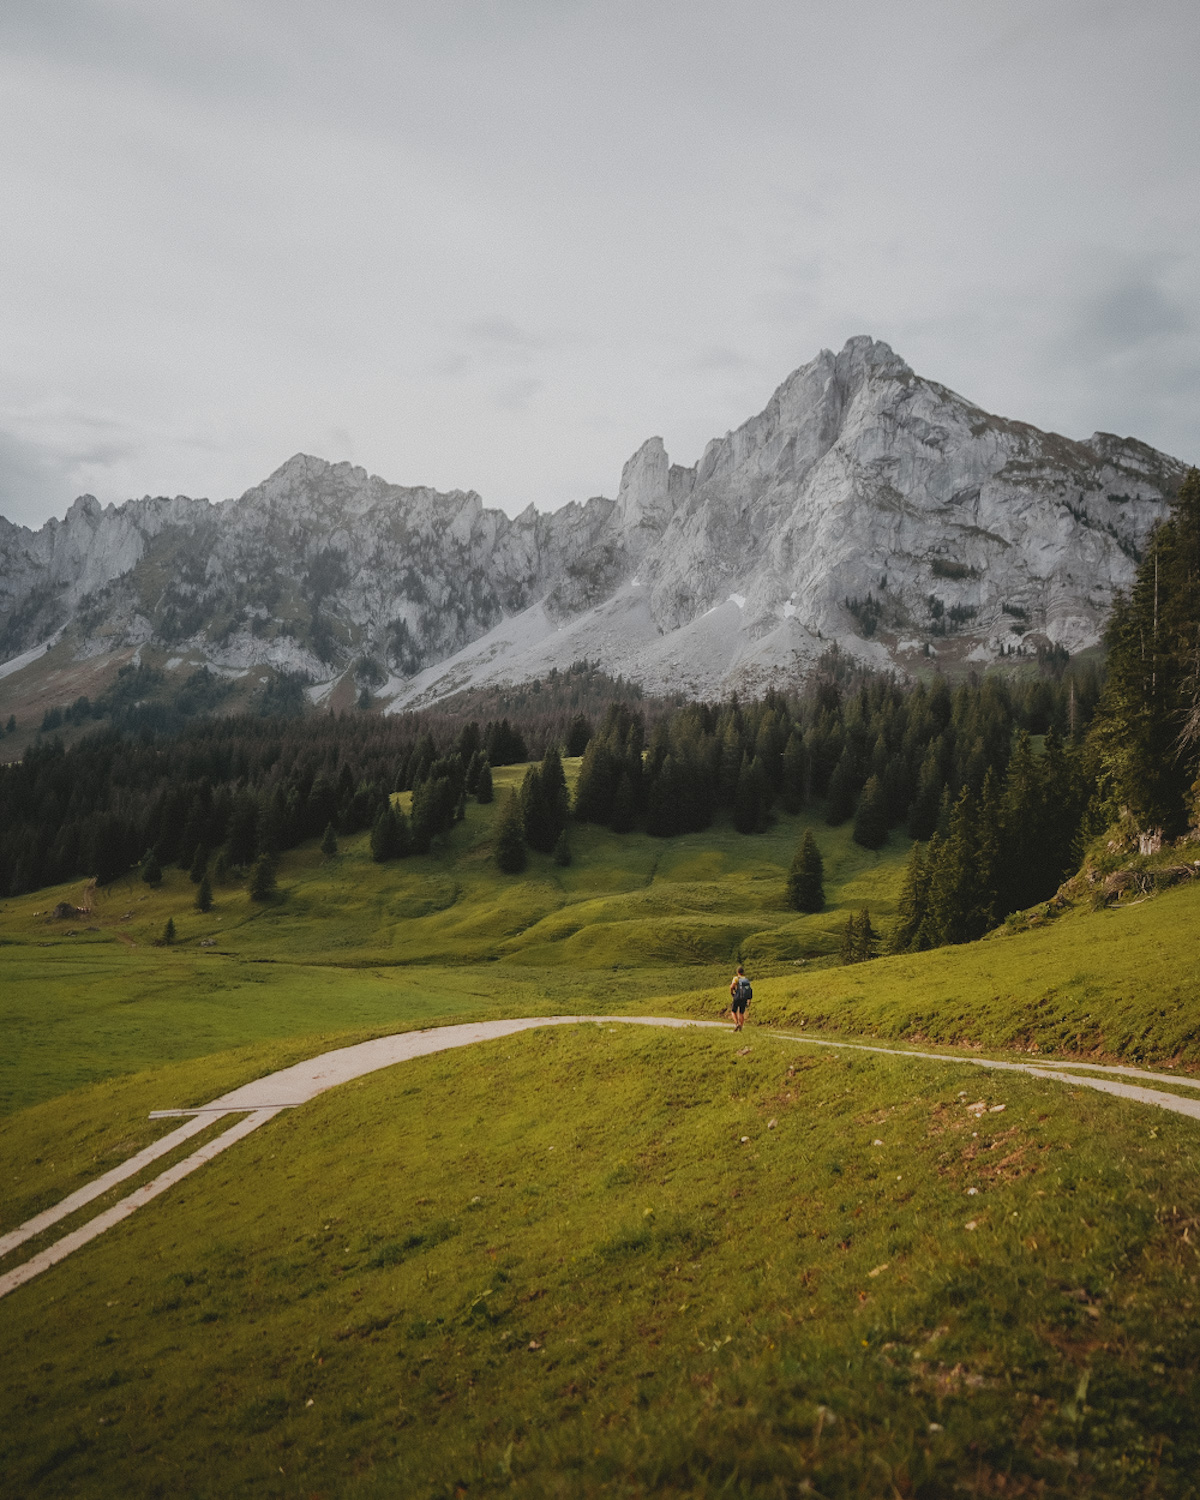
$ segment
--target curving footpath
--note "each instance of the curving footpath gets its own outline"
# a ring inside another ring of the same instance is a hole
[[[729,1031],[728,1023],[671,1018],[618,1016],[559,1016],[490,1021],[401,1033],[325,1053],[229,1092],[206,1105],[188,1109],[165,1109],[152,1112],[152,1118],[184,1118],[186,1123],[52,1207],[0,1237],[0,1259],[138,1173],[226,1116],[241,1115],[236,1123],[114,1205],[0,1277],[0,1298],[26,1283],[118,1223],[286,1109],[298,1107],[331,1088],[410,1059],[546,1026],[626,1024],[676,1028],[712,1028]],[[1149,1081],[1200,1089],[1200,1080],[1125,1066],[1053,1061],[1016,1062],[822,1039],[772,1030],[766,1035],[796,1044],[861,1051],[937,1063],[969,1064],[986,1070],[1020,1072],[1154,1106],[1200,1120],[1200,1101],[1143,1086]],[[1118,1081],[1118,1077],[1142,1080],[1137,1084]]]

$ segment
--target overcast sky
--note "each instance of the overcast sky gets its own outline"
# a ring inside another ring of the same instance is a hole
[[[1077,436],[1110,429],[1200,461],[1200,86],[1200,7],[1192,0],[721,0],[2,0],[0,21],[0,515],[36,525],[86,490],[107,501],[148,493],[236,496],[298,451],[357,462],[397,483],[472,488],[511,513],[615,491],[624,458],[655,432],[680,463],[760,409],[787,372],[857,332],[885,339],[916,368],[997,412]]]

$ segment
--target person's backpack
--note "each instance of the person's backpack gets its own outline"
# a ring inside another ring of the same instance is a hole
[[[738,998],[745,1003],[749,1003],[753,996],[753,992],[751,984],[749,980],[743,976],[738,983]]]

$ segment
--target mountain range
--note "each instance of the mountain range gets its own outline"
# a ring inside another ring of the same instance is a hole
[[[1100,433],[1080,442],[991,414],[911,369],[887,344],[856,336],[837,354],[825,350],[782,382],[762,412],[709,445],[690,468],[671,463],[660,438],[650,438],[625,464],[616,498],[595,497],[543,515],[531,506],[514,518],[485,506],[476,492],[396,486],[353,466],[298,454],[237,500],[149,497],[104,507],[87,494],[36,532],[0,519],[0,678],[21,678],[50,666],[78,686],[133,661],[233,678],[272,669],[304,675],[313,702],[329,700],[340,682],[359,681],[390,709],[428,704],[464,687],[535,678],[584,658],[653,690],[710,696],[736,686],[749,691],[799,678],[831,644],[875,667],[983,664],[1053,646],[1074,653],[1097,644],[1115,591],[1129,586],[1148,533],[1165,514],[1187,466],[1137,440]]]

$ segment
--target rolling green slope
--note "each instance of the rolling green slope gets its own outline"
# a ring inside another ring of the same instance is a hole
[[[803,918],[784,904],[784,877],[804,823],[784,817],[764,836],[744,838],[727,826],[667,841],[582,826],[572,831],[574,863],[565,869],[536,854],[521,877],[500,876],[490,855],[498,803],[468,806],[466,818],[431,856],[382,865],[371,862],[365,836],[345,840],[337,857],[326,862],[312,844],[285,856],[279,872],[280,899],[264,906],[250,901],[244,887],[217,888],[211,913],[194,911],[195,887],[175,868],[154,891],[135,877],[98,892],[92,915],[62,922],[45,920],[57,902],[79,900],[80,887],[46,889],[0,907],[0,1020],[9,1042],[0,1061],[0,1109],[29,1104],[91,1081],[153,1064],[286,1037],[372,1034],[478,1015],[592,1011],[642,1005],[647,997],[706,988],[718,997],[739,954],[758,972],[793,972],[798,958],[819,959],[835,950],[846,913],[866,901],[883,920],[893,910],[907,845],[898,839],[876,854],[854,845],[848,828],[817,827],[826,857],[829,910]],[[520,780],[524,767],[507,767],[495,773],[499,797]],[[169,916],[178,931],[174,948],[154,947]]]
[[[395,1067],[286,1116],[7,1301],[0,1340],[0,1466],[20,1495],[767,1495],[1095,1494],[1190,1494],[1200,1463],[1197,1296],[1200,1140],[1192,1123],[1035,1079],[985,1076],[964,1064],[829,1054],[767,1037],[586,1026],[537,1032]]]
[[[886,928],[908,851],[900,839],[873,855],[818,822],[830,906],[813,918],[786,909],[782,881],[805,820],[784,818],[760,838],[723,828],[666,841],[577,827],[569,868],[534,855],[524,877],[499,876],[489,853],[498,807],[475,807],[433,856],[376,866],[360,837],[329,861],[304,847],[281,862],[279,900],[262,907],[231,886],[202,917],[185,874],[109,888],[86,916],[47,923],[47,909],[80,891],[43,891],[0,907],[0,1025],[3,1029],[0,1232],[24,1220],[172,1128],[149,1110],[192,1104],[329,1047],[397,1030],[503,1015],[654,1013],[716,1018],[739,955],[756,979],[748,1033],[655,1033],[599,1026],[547,1030],[395,1067],[283,1116],[3,1303],[0,1470],[19,1495],[797,1494],[858,1495],[1196,1493],[1200,1339],[1200,1136],[1194,1122],[1039,1079],[983,1075],[948,1049],[1011,1049],[1200,1066],[1200,996],[1194,977],[1200,889],[1194,882],[1107,912],[1078,909],[967,946],[842,968],[833,957],[847,913],[866,903]],[[829,1037],[874,1035],[947,1048],[944,1063],[828,1052],[767,1034],[777,1024]],[[179,942],[153,946],[169,915]]]

